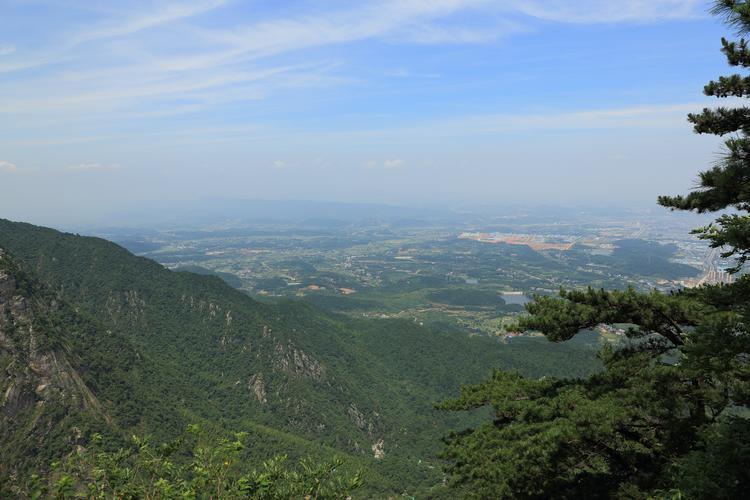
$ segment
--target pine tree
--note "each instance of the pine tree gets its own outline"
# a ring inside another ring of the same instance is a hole
[[[723,214],[711,225],[693,231],[710,242],[712,247],[726,249],[722,257],[736,257],[736,265],[730,270],[737,273],[750,257],[750,197],[750,108],[744,106],[732,108],[721,107],[714,109],[705,108],[700,114],[689,114],[689,121],[694,124],[694,130],[700,134],[712,134],[721,136],[732,134],[725,142],[725,153],[719,164],[701,173],[699,188],[685,196],[660,196],[658,202],[662,205],[674,209],[701,212],[714,212],[732,207],[741,213]],[[720,98],[750,98],[750,76],[733,74],[708,83],[704,88],[704,95]],[[721,16],[742,35],[750,32],[750,5],[745,1],[722,0],[715,3],[713,13]],[[730,41],[722,38],[722,50],[731,66],[750,69],[750,49],[746,40]]]
[[[471,430],[447,437],[445,452],[454,489],[461,496],[480,498],[577,498],[638,497],[741,498],[750,487],[750,275],[743,275],[734,284],[708,286],[671,293],[593,290],[561,291],[559,297],[536,297],[518,328],[542,331],[551,341],[562,342],[597,324],[629,323],[626,344],[601,350],[602,371],[584,380],[525,379],[519,375],[500,371],[483,384],[463,388],[460,397],[439,405],[442,409],[459,411],[488,406],[494,410],[494,420]],[[734,257],[730,272],[740,273],[750,254],[750,107],[717,108],[688,116],[697,133],[728,135],[720,163],[699,174],[700,187],[685,196],[659,197],[658,204],[676,210],[703,212],[731,211],[718,216],[713,224],[693,231],[715,248],[722,248],[724,258]],[[716,2],[712,13],[722,16],[741,35],[750,33],[750,3],[743,1],[722,0]],[[750,98],[750,77],[732,75],[707,84],[704,91],[708,96]],[[750,67],[750,49],[746,40],[722,41],[723,51],[731,66]]]

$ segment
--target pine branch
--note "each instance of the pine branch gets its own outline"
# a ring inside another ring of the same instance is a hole
[[[732,66],[750,67],[750,50],[745,39],[741,39],[737,42],[729,42],[723,37],[721,41],[722,45],[722,51],[727,58],[728,63]]]
[[[745,97],[750,96],[750,77],[743,77],[736,74],[728,77],[720,77],[718,81],[712,81],[704,87],[704,94],[708,96],[712,96],[724,98],[729,96],[740,97]]]
[[[750,32],[750,4],[744,0],[716,0],[713,6],[710,10],[711,14],[721,17],[727,25],[733,27],[738,34]]]
[[[688,114],[688,121],[694,124],[694,129],[696,133],[703,134],[725,135],[731,133],[741,131],[746,133],[750,133],[750,108],[742,107],[740,108],[718,108],[714,109],[704,108],[701,114]]]
[[[680,325],[692,325],[696,322],[695,312],[688,301],[680,301],[668,296],[656,294],[642,294],[630,289],[623,291],[608,291],[589,288],[585,291],[560,291],[560,298],[544,297],[536,297],[536,301],[527,305],[529,316],[520,317],[518,326],[523,329],[542,331],[551,341],[563,341],[568,340],[584,329],[588,329],[600,324],[628,323],[636,325],[645,332],[661,335],[675,346],[684,345],[683,333]]]

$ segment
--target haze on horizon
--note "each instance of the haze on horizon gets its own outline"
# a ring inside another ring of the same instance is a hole
[[[703,84],[726,71],[718,40],[727,30],[707,13],[708,1],[668,0],[606,2],[591,0],[364,0],[360,2],[298,0],[278,1],[215,0],[98,2],[0,0],[0,217],[61,224],[154,203],[182,202],[217,197],[381,202],[408,205],[514,204],[653,204],[657,195],[693,186],[697,172],[715,160],[720,145],[716,138],[695,136],[684,115],[717,103],[700,95]]]

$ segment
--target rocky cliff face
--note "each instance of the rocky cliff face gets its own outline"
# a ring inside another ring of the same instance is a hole
[[[3,460],[1,466],[12,470],[0,470],[3,476],[13,478],[16,473],[14,466],[20,467],[28,457],[21,452],[30,448],[42,450],[49,441],[50,435],[68,435],[63,441],[73,446],[80,432],[74,421],[83,414],[109,420],[96,396],[84,382],[70,360],[71,356],[67,348],[65,325],[55,322],[63,306],[60,302],[29,279],[4,250],[0,249],[0,452],[7,456],[18,454],[17,460]]]
[[[64,333],[58,338],[52,338],[42,323],[51,321],[61,306],[54,298],[37,296],[32,286],[6,253],[0,249],[0,349],[2,376],[2,397],[0,404],[3,415],[11,417],[34,406],[40,406],[53,401],[68,404],[79,410],[93,409],[101,412],[101,407],[95,397],[69,362]]]

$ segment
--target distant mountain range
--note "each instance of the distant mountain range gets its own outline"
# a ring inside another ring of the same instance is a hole
[[[450,221],[459,220],[460,214],[450,209],[424,208],[374,203],[353,203],[298,200],[256,200],[212,198],[190,202],[174,203],[165,204],[157,203],[145,204],[137,209],[123,210],[106,218],[112,226],[167,227],[172,226],[182,228],[222,225],[239,226],[249,224],[305,224],[312,227],[333,228],[354,224],[380,224],[385,223],[428,224],[435,220]]]

